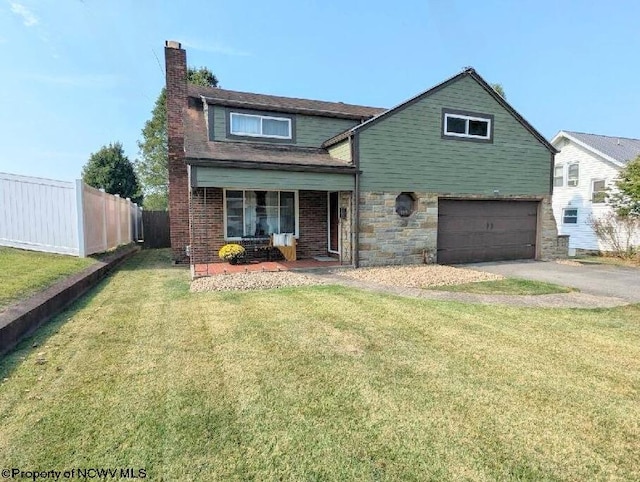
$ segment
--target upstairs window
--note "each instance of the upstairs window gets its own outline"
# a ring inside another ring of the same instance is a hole
[[[563,178],[564,166],[560,165],[559,166],[555,166],[554,171],[553,187],[562,187],[564,179]]]
[[[492,138],[492,130],[493,116],[449,110],[444,109],[443,112],[443,137],[464,138],[464,139],[490,142]]]
[[[261,137],[280,139],[292,139],[292,123],[290,118],[280,117],[275,117],[263,115],[248,114],[233,112],[230,115],[230,134],[238,136]]]
[[[579,166],[576,162],[576,164],[570,164],[568,167],[567,181],[567,185],[573,187],[578,186],[579,182]]]
[[[593,180],[592,183],[592,203],[604,203],[606,200],[606,188],[604,180]]]

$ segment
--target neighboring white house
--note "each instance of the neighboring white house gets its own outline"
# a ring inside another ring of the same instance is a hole
[[[574,255],[576,249],[606,251],[607,247],[600,243],[588,221],[590,216],[599,217],[611,209],[606,200],[606,189],[612,187],[622,168],[630,161],[640,155],[640,139],[614,137],[566,131],[561,131],[550,141],[560,152],[555,156],[553,202],[553,209],[557,224],[559,234],[569,235],[569,254]]]

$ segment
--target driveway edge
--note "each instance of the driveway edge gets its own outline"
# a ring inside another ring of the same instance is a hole
[[[60,313],[89,290],[95,286],[120,264],[125,260],[141,249],[137,246],[133,246],[129,249],[126,249],[98,262],[84,270],[62,280],[27,299],[9,306],[4,312],[0,313],[0,357],[11,350],[22,340],[32,334],[41,326]]]

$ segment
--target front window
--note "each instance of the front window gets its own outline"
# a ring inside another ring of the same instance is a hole
[[[476,115],[444,111],[443,122],[443,135],[447,137],[453,137],[474,139],[481,140],[491,140],[492,116],[485,117],[481,115]]]
[[[575,208],[567,208],[563,210],[563,224],[577,224],[578,210]]]
[[[557,166],[555,166],[554,171],[554,179],[553,183],[554,187],[562,187],[563,185],[563,175],[564,167],[561,165]]]
[[[578,186],[579,182],[579,165],[577,164],[572,164],[568,166],[567,183],[568,186],[574,186],[572,187]]]
[[[272,234],[289,233],[297,233],[297,218],[296,214],[297,198],[297,193],[293,191],[265,191],[243,190],[226,190],[226,209],[226,238],[238,238],[250,236],[267,237]]]
[[[292,139],[291,118],[275,117],[261,115],[247,114],[232,112],[230,115],[230,133],[234,135],[256,137],[265,137],[283,139]]]
[[[594,180],[592,183],[592,203],[604,203],[606,199],[606,188],[604,180]]]

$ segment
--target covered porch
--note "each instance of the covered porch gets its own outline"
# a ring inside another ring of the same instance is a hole
[[[309,172],[202,166],[192,166],[190,170],[191,185],[190,196],[190,256],[193,276],[208,276],[225,272],[270,271],[352,264],[352,236],[353,172]],[[236,243],[244,246],[247,252],[246,264],[233,266],[219,259],[218,251],[226,243]],[[287,240],[292,240],[293,249],[275,249],[274,242],[278,234],[289,234]]]

